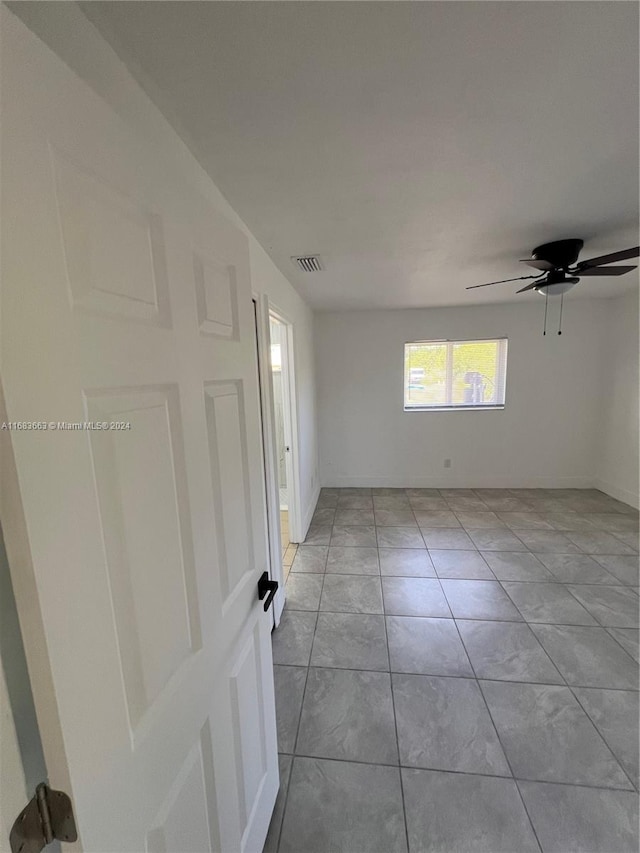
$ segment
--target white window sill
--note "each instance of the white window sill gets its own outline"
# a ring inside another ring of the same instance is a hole
[[[491,411],[502,410],[506,407],[503,403],[502,405],[472,406],[442,406],[410,407],[404,406],[404,412],[442,412],[465,411]]]

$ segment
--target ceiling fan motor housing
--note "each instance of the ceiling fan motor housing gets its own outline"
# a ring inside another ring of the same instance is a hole
[[[532,253],[532,259],[546,261],[551,264],[557,269],[566,269],[576,263],[580,252],[584,244],[581,239],[567,239],[543,244],[535,248]]]

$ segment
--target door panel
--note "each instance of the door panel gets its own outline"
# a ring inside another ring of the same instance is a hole
[[[10,433],[33,568],[33,591],[40,610],[18,600],[25,639],[43,632],[50,669],[36,691],[39,714],[58,720],[63,750],[46,749],[51,785],[69,779],[83,848],[88,851],[261,850],[278,786],[269,617],[257,599],[256,584],[267,563],[257,380],[247,237],[217,212],[183,175],[130,127],[3,7],[2,379],[9,421],[45,422],[47,429]],[[117,429],[85,429],[83,422],[119,424]],[[5,531],[10,551],[12,530]]]

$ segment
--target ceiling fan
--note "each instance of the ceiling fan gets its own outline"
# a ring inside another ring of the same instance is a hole
[[[540,271],[537,275],[525,276],[468,287],[465,289],[474,289],[512,281],[534,279],[531,283],[520,289],[517,293],[534,290],[545,295],[562,295],[572,288],[584,276],[619,276],[634,270],[636,266],[607,266],[610,264],[640,256],[640,246],[578,262],[577,258],[584,244],[581,239],[567,239],[543,244],[534,249],[530,258],[519,261]]]

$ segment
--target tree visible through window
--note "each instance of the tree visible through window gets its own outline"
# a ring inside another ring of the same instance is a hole
[[[430,341],[405,343],[404,398],[405,410],[423,409],[482,408],[503,408],[505,401],[507,339],[468,341]]]

